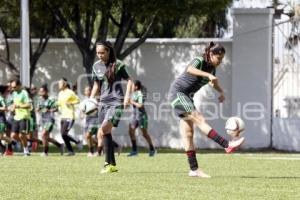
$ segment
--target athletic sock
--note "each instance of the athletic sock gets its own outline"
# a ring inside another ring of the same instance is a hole
[[[114,150],[114,148],[118,148],[120,146],[115,142],[113,141],[112,136],[113,135],[109,134],[111,138],[110,151],[109,151],[111,155],[110,156],[110,160],[111,158],[110,163],[111,165],[115,166],[116,164]]]
[[[111,134],[105,134],[103,137],[103,145],[105,153],[105,161],[107,164],[111,164],[111,153],[110,153],[112,145],[112,138]]]
[[[154,151],[154,147],[152,144],[150,145],[149,146],[150,151]]]
[[[113,140],[112,139],[113,145],[114,148],[118,148],[119,147],[118,143]]]
[[[50,147],[46,146],[44,148],[44,153],[47,154],[48,154],[49,148]]]
[[[12,142],[7,145],[8,146],[8,150],[11,151],[13,151],[13,149],[12,145],[15,145],[16,143],[13,139]]]
[[[221,136],[213,129],[209,132],[208,137],[208,138],[212,139],[214,141],[224,148],[227,148],[229,143],[228,141]]]
[[[24,147],[24,154],[28,154],[29,152],[29,148],[28,147]]]
[[[6,146],[1,143],[1,140],[0,143],[0,147],[1,147],[3,152],[5,152],[6,148]]]
[[[190,167],[190,169],[194,171],[198,169],[198,163],[196,157],[196,152],[192,150],[191,151],[187,151],[186,153],[188,158],[188,162]]]
[[[92,146],[93,147],[89,147],[89,152],[93,154],[94,152],[94,147]]]
[[[103,150],[103,147],[101,146],[99,147],[97,147],[98,155],[102,155],[101,154]]]
[[[136,140],[131,140],[132,144],[132,151],[137,151],[137,147]]]

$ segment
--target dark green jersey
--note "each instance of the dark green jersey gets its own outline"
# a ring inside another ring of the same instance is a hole
[[[6,111],[0,111],[0,122],[2,123],[6,121],[5,112]],[[1,96],[0,97],[0,107],[6,107],[5,99]]]
[[[122,105],[122,104],[124,97],[124,93],[122,87],[122,80],[128,80],[130,76],[129,75],[126,69],[128,67],[122,61],[118,60],[116,62],[115,79],[113,84],[109,84],[107,78],[105,74],[107,67],[107,66],[99,61],[98,61],[93,65],[92,72],[92,79],[95,81],[99,81],[99,82],[101,86],[101,93],[100,102],[108,105],[117,106]]]
[[[139,90],[139,91],[134,92],[132,96],[132,100],[135,102],[140,103],[138,104],[143,104],[144,106],[145,100],[143,93]],[[133,105],[132,107],[133,109],[133,115],[138,117],[139,116],[143,116],[146,112],[145,108],[144,107],[140,108],[137,108],[137,107]]]
[[[54,112],[52,112],[49,110],[57,109],[57,104],[55,99],[50,97],[46,98],[48,99],[40,98],[39,97],[38,106],[38,107],[41,113],[42,120],[54,120]]]
[[[201,77],[193,75],[187,72],[187,68],[179,77],[175,79],[171,86],[170,93],[172,94],[176,93],[181,92],[185,94],[190,97],[192,97],[202,86],[206,85],[209,81],[210,80],[206,77]],[[210,64],[209,64],[201,57],[195,57],[197,58],[193,59],[191,63],[189,63],[188,67],[191,66],[203,71],[207,72],[211,74],[215,75],[215,67]]]

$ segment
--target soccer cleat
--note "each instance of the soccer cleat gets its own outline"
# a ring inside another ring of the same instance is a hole
[[[66,156],[75,156],[75,153],[73,152],[68,152]]]
[[[89,152],[87,155],[87,157],[94,157],[95,155],[93,153]]]
[[[138,151],[132,151],[126,156],[130,157],[137,156],[138,155]]]
[[[191,177],[208,178],[211,178],[211,176],[203,172],[202,170],[198,169],[196,170],[190,170],[189,174],[187,174]]]
[[[83,143],[81,139],[77,144],[77,148],[79,152],[83,149]]]
[[[154,150],[150,150],[149,153],[149,157],[153,157],[156,153],[156,151]]]
[[[101,174],[109,173],[113,173],[118,172],[118,170],[116,166],[108,164],[107,163],[101,171]]]
[[[40,156],[43,157],[47,157],[48,155],[48,153],[43,152],[43,154],[42,152]]]
[[[64,153],[64,143],[60,144],[60,154],[63,155]]]
[[[228,153],[232,153],[238,149],[243,143],[245,139],[246,138],[242,137],[236,140],[233,140],[229,141],[229,144],[227,148],[225,148],[225,152]]]
[[[4,154],[4,156],[13,156],[13,151],[11,151],[7,149]]]
[[[23,156],[25,157],[29,157],[30,155],[30,153],[28,152],[24,152]]]

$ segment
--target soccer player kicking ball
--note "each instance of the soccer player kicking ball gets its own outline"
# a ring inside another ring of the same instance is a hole
[[[142,92],[142,85],[140,81],[137,79],[134,83],[134,92],[130,101],[133,111],[132,118],[129,127],[129,134],[131,139],[132,145],[132,150],[128,155],[129,157],[138,155],[136,140],[135,133],[136,128],[138,127],[141,129],[143,136],[146,140],[149,146],[149,156],[151,157],[155,155],[155,151],[150,135],[149,135],[147,130],[148,126],[148,117],[146,111],[144,107],[144,103],[145,101],[144,96]]]
[[[193,102],[192,97],[201,87],[208,83],[212,85],[220,94],[219,101],[223,102],[225,99],[223,90],[219,84],[218,79],[215,75],[216,69],[220,64],[225,54],[225,48],[218,44],[211,42],[205,50],[204,54],[200,57],[194,58],[183,73],[172,83],[169,94],[172,106],[176,114],[180,119],[180,131],[182,135],[190,169],[189,176],[196,177],[209,178],[210,176],[202,171],[198,166],[195,149],[193,141],[193,134],[194,136],[193,126],[195,125],[208,137],[223,147],[226,153],[231,153],[238,149],[244,141],[244,137],[237,139],[239,140],[228,141],[216,132],[211,126],[207,124],[203,115],[196,110]]]
[[[116,59],[115,52],[110,42],[103,42],[97,43],[96,48],[96,54],[99,59],[98,61],[94,63],[92,70],[92,78],[94,81],[91,98],[95,98],[98,93],[100,96],[100,100],[99,117],[100,125],[97,137],[99,138],[103,137],[103,145],[105,153],[105,163],[104,167],[101,171],[101,173],[110,173],[118,171],[116,164],[114,153],[114,149],[112,136],[111,132],[113,127],[117,127],[123,111],[129,104],[130,95],[132,86],[132,82],[130,77],[126,70],[126,65],[121,61]],[[125,97],[122,88],[122,80],[127,81],[127,87]],[[100,144],[101,141],[97,142]]]

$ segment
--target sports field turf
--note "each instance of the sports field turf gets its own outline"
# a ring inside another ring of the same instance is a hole
[[[0,158],[1,171],[0,176],[1,200],[18,200],[55,199],[59,200],[66,199],[74,200],[95,199],[149,199],[153,200],[160,199],[203,199],[207,200],[232,199],[254,200],[261,199],[300,199],[300,154],[270,153],[249,153],[226,155],[222,153],[201,153],[197,156],[201,166],[213,178],[207,179],[191,178],[187,176],[188,169],[185,155],[181,153],[161,153],[153,158],[149,158],[146,153],[134,158],[128,158],[125,153],[117,158],[120,173],[102,175],[99,170],[103,162],[103,157],[86,157],[86,153],[81,153],[73,157],[62,157],[57,154],[52,154],[48,157],[40,157],[39,154],[34,154],[30,157],[17,156]]]

